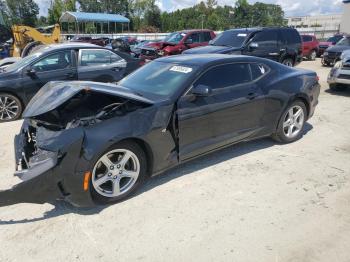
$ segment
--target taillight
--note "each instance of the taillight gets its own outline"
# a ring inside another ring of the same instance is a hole
[[[317,74],[316,77],[315,76],[317,83],[320,79],[318,75]]]

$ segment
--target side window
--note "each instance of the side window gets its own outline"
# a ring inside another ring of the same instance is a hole
[[[310,36],[308,36],[304,35],[303,37],[302,35],[303,42],[312,42],[313,40],[314,39]]]
[[[202,38],[201,42],[208,42],[212,39],[211,36],[210,32],[203,32],[202,34],[201,32]]]
[[[249,82],[251,81],[251,78],[249,69],[248,64],[242,63],[242,64],[239,63],[235,64],[231,64],[218,66],[210,69],[199,78],[194,85],[205,85],[210,86],[213,90],[232,86]]]
[[[250,66],[252,74],[252,79],[255,80],[266,74],[269,70],[269,69],[266,65],[262,64],[252,63]]]
[[[122,60],[123,59],[116,54],[110,51],[106,50],[87,49],[85,50],[81,50],[81,58],[80,65],[83,66],[96,66],[100,65],[109,64]]]
[[[192,39],[192,42],[195,43],[200,43],[200,33],[193,33],[187,38]]]
[[[72,62],[71,59],[71,51],[64,51],[66,52],[61,52],[50,55],[40,60],[34,64],[32,66],[33,69],[38,72],[43,72],[48,71],[59,70],[64,69],[70,67]]]
[[[259,32],[254,36],[253,41],[253,42],[257,42],[259,45],[259,47],[273,47],[277,45],[277,41],[278,37],[277,32],[274,30],[269,30],[267,31],[263,31]]]
[[[285,44],[300,44],[301,42],[301,38],[298,32],[294,29],[283,29],[282,31],[281,29],[282,36]]]

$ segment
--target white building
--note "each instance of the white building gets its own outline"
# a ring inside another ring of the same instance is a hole
[[[350,0],[343,0],[344,5],[342,19],[341,17],[340,31],[346,33],[350,34]]]
[[[316,35],[320,39],[327,38],[334,35],[334,34],[339,32],[342,14],[333,14],[331,15],[323,15],[307,16],[289,17],[287,18],[288,22],[288,26],[295,28],[302,34],[312,34]]]

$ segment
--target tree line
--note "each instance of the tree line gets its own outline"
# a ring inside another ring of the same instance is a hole
[[[7,25],[18,24],[22,24],[32,26],[43,26],[57,23],[62,13],[66,11],[73,11],[92,12],[121,14],[130,19],[130,30],[137,32],[168,32],[190,28],[206,28],[218,31],[225,30],[230,28],[262,26],[282,26],[287,24],[284,18],[284,13],[280,5],[260,3],[249,4],[247,0],[232,1],[232,5],[228,5],[222,6],[218,5],[217,0],[207,0],[191,7],[169,12],[163,11],[156,5],[155,0],[52,0],[48,12],[47,16],[39,16],[39,6],[32,0],[0,0],[0,10],[3,20]]]

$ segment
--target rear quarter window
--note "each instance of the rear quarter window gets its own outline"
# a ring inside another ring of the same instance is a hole
[[[258,63],[252,63],[251,65],[250,63],[250,67],[252,75],[252,79],[253,81],[258,79],[267,74],[270,70],[266,65]]]
[[[287,44],[301,44],[301,38],[299,33],[294,29],[283,29],[282,31],[281,29],[282,39],[284,40],[283,42]]]

